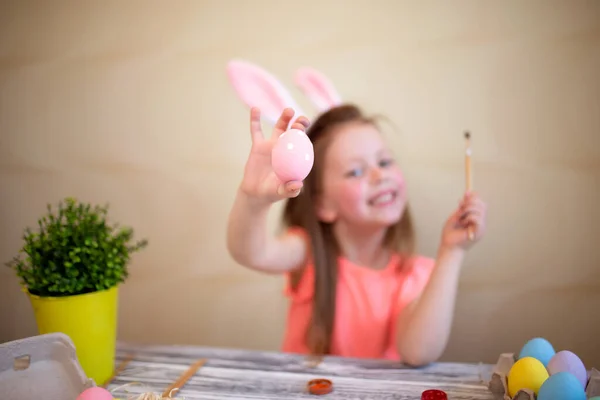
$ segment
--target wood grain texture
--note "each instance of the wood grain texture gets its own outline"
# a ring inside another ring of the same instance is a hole
[[[313,378],[328,378],[334,382],[334,391],[324,397],[330,399],[420,399],[421,391],[434,388],[444,390],[452,400],[493,400],[486,384],[492,369],[491,365],[457,363],[438,363],[422,368],[409,368],[400,363],[381,360],[373,360],[326,357],[317,367],[306,356],[285,353],[191,346],[139,346],[119,343],[117,354],[117,363],[133,353],[134,357],[127,366],[107,387],[116,398],[125,399],[129,396],[151,391],[160,394],[194,363],[205,357],[207,361],[174,397],[189,399],[289,399],[314,398],[306,390],[306,383]],[[142,384],[118,388],[136,382]]]

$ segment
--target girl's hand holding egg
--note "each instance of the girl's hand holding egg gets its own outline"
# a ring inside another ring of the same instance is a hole
[[[300,193],[303,183],[313,166],[314,154],[312,142],[305,133],[309,122],[289,91],[277,78],[263,68],[243,60],[235,59],[228,62],[227,73],[230,81],[236,93],[251,110],[251,124],[252,148],[246,164],[241,190],[252,202],[262,206],[287,198],[295,197]],[[328,108],[340,103],[339,97],[328,80],[321,74],[309,68],[302,68],[297,71],[296,80],[303,91],[322,106]],[[265,139],[261,129],[261,110],[270,125],[274,126],[271,138]],[[296,120],[292,120],[297,112]]]
[[[296,197],[299,193],[304,180],[312,168],[314,156],[312,143],[305,133],[309,123],[307,117],[300,117],[294,122],[289,130],[287,128],[294,115],[293,109],[287,108],[283,111],[273,130],[272,135],[268,140],[264,138],[261,127],[260,110],[256,108],[251,108],[251,124],[252,146],[250,155],[247,161],[241,186],[241,190],[249,196],[266,203],[274,202],[285,198]]]

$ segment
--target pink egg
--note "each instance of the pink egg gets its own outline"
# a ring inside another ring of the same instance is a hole
[[[101,387],[91,387],[82,392],[77,398],[76,400],[113,400],[112,394],[107,390]]]
[[[302,181],[307,177],[313,167],[314,159],[314,151],[312,143],[306,134],[302,131],[295,129],[290,129],[281,135],[272,150],[272,167],[274,172],[282,182],[297,181]]]
[[[550,360],[547,367],[549,374],[553,375],[559,372],[568,372],[574,375],[585,389],[587,382],[587,370],[580,358],[572,352],[567,350],[563,350],[556,353]]]

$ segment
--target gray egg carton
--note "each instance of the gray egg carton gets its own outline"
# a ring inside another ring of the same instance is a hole
[[[516,354],[512,353],[503,353],[500,356],[493,370],[491,379],[488,385],[489,389],[497,400],[535,400],[536,397],[533,391],[527,389],[518,391],[512,399],[508,393],[507,376],[513,364],[517,361]],[[586,396],[589,398],[596,396],[600,396],[600,373],[597,369],[593,368],[588,373],[588,381],[586,387]]]
[[[62,333],[51,333],[0,344],[0,400],[74,400],[81,392],[90,387],[96,386],[95,382],[86,376],[78,360],[73,342],[68,336]]]

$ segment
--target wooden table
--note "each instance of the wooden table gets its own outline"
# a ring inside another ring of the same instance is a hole
[[[455,363],[439,363],[416,369],[406,367],[399,363],[377,360],[364,360],[327,357],[317,363],[304,356],[283,353],[190,346],[143,346],[120,343],[117,348],[117,365],[129,358],[129,362],[107,386],[107,390],[119,389],[112,392],[115,398],[126,399],[147,392],[161,394],[199,359],[205,358],[206,362],[180,390],[173,393],[173,397],[187,400],[198,399],[283,399],[320,398],[307,393],[306,384],[312,378],[327,378],[334,382],[334,392],[319,397],[325,399],[382,399],[419,400],[422,392],[427,389],[440,389],[446,392],[449,400],[471,399],[476,400],[493,400],[493,395],[488,390],[486,384],[492,369],[491,365]],[[134,382],[145,384],[123,387],[119,386]]]

